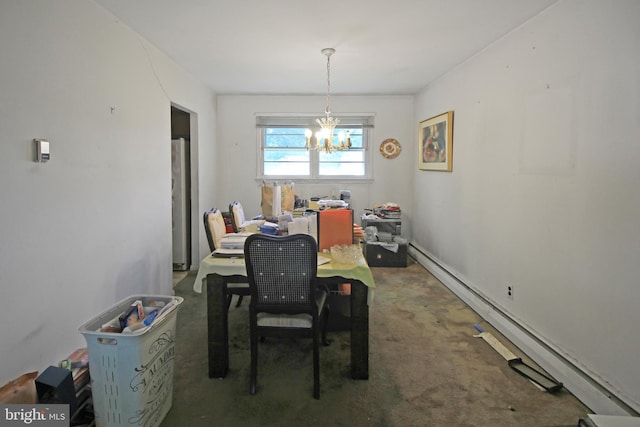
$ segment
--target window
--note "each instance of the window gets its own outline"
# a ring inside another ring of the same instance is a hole
[[[318,126],[315,122],[315,117],[258,116],[257,120],[259,156],[261,167],[259,179],[309,179],[324,180],[347,179],[360,180],[370,178],[371,170],[370,150],[367,149],[374,116],[335,116],[341,120],[334,132],[333,145],[339,145],[338,135],[342,131],[350,137],[351,149],[339,150],[329,153],[312,149],[307,151],[305,133],[306,129],[317,130]],[[311,136],[310,145],[315,146],[315,137]]]

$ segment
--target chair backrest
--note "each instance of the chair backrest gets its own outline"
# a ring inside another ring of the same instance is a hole
[[[245,222],[245,217],[242,205],[238,201],[233,201],[229,206],[229,211],[232,216],[232,224],[235,233],[241,231],[242,224]]]
[[[318,212],[318,250],[321,251],[328,249],[335,245],[349,245],[353,244],[353,211],[350,209],[326,209]]]
[[[203,217],[204,227],[211,252],[220,247],[220,241],[226,233],[226,228],[222,214],[218,208],[213,208],[204,212]]]
[[[315,296],[317,265],[317,246],[313,237],[306,234],[299,234],[284,236],[274,236],[263,234],[253,234],[246,238],[244,250],[246,269],[251,292],[251,310],[274,313],[308,313],[315,316],[317,312]]]

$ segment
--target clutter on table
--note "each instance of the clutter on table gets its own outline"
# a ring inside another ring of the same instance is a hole
[[[265,221],[259,228],[260,232],[264,234],[274,235],[278,235],[280,229],[278,224],[269,221]]]
[[[335,208],[348,208],[350,204],[343,200],[327,199],[321,199],[319,200],[318,201],[318,205],[320,210],[324,209]]]
[[[362,248],[358,245],[334,245],[330,247],[330,253],[333,260],[339,263],[344,264],[357,264],[358,260],[362,257]]]
[[[354,224],[353,227],[353,243],[358,243],[364,240],[365,240],[365,231],[362,226],[358,225],[359,224]]]

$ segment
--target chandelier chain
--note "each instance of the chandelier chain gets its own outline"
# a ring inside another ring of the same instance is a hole
[[[336,150],[350,149],[351,145],[349,132],[342,132],[338,133],[339,143],[337,146],[333,144],[334,130],[340,121],[340,119],[331,116],[330,99],[330,57],[336,50],[332,48],[326,48],[321,51],[327,58],[327,91],[326,100],[325,117],[319,118],[315,120],[322,130],[316,132],[315,137],[316,143],[312,147],[311,142],[312,132],[309,128],[305,132],[306,142],[305,146],[307,150],[313,149],[318,151],[322,150],[327,153],[331,153]]]
[[[329,99],[330,97],[330,60],[331,54],[328,54],[327,57],[327,103],[325,113],[326,111],[327,116],[331,113]]]

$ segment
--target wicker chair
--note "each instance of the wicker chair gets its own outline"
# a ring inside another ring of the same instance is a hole
[[[207,239],[211,252],[212,252],[220,245],[220,241],[226,233],[226,227],[223,216],[219,209],[215,207],[204,212],[203,217],[204,227]],[[238,295],[238,300],[235,307],[240,307],[244,296],[248,296],[250,293],[248,284],[245,279],[240,282],[233,278],[223,277],[227,286],[227,308],[230,306],[233,295]]]
[[[255,395],[257,386],[258,345],[261,338],[272,336],[285,337],[305,337],[313,339],[314,398],[319,399],[320,390],[319,379],[319,345],[321,338],[324,345],[329,345],[325,335],[328,315],[327,291],[316,288],[317,258],[317,246],[313,237],[305,234],[298,234],[286,236],[274,236],[263,234],[253,234],[248,237],[245,243],[245,260],[251,293],[250,316],[251,363],[250,372],[250,392]]]

